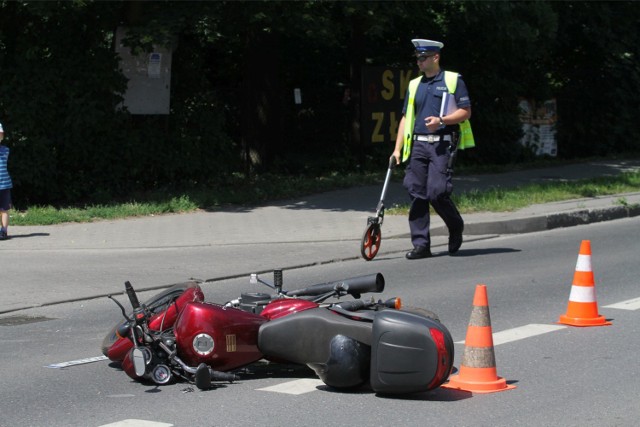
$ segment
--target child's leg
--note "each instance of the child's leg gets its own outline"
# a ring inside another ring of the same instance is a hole
[[[6,234],[9,224],[9,214],[8,212],[11,207],[11,196],[10,189],[4,189],[0,191],[0,221],[3,233]]]
[[[0,219],[1,225],[3,230],[7,231],[9,224],[9,215],[7,211],[0,211]]]

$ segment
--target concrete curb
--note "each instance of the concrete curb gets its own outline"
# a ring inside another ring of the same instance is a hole
[[[605,208],[582,209],[569,212],[544,214],[536,216],[491,221],[475,222],[465,224],[464,234],[471,235],[502,234],[517,234],[528,233],[600,222],[625,218],[640,216],[640,205],[632,205],[630,206],[616,206]],[[445,226],[440,226],[432,231],[432,235],[447,235],[448,231]]]

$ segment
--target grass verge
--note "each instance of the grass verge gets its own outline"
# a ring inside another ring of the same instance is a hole
[[[167,214],[192,212],[201,209],[219,209],[225,206],[254,206],[271,201],[300,197],[304,195],[367,184],[380,184],[381,173],[360,174],[334,174],[322,177],[306,178],[263,176],[253,180],[233,183],[214,189],[193,189],[177,195],[169,190],[145,195],[135,200],[118,203],[77,207],[32,206],[22,210],[10,210],[11,225],[49,225],[72,222],[85,222]],[[598,178],[579,181],[528,185],[511,189],[493,189],[485,191],[473,191],[452,195],[461,213],[513,211],[533,204],[640,191],[640,171],[623,173],[619,176]],[[407,215],[409,205],[388,207],[386,213],[392,215]]]
[[[640,191],[640,171],[623,173],[618,176],[608,177],[601,177],[571,182],[556,182],[541,184],[534,184],[508,189],[501,189],[497,188],[484,191],[470,191],[451,195],[461,213],[488,212],[503,212],[517,210],[531,205],[575,199],[610,195],[631,192]],[[409,204],[391,207],[387,212],[392,215],[403,215],[408,213]]]
[[[339,174],[335,173],[324,176],[309,178],[269,175],[263,175],[249,180],[242,177],[236,177],[225,184],[211,188],[195,188],[181,191],[173,190],[164,190],[138,196],[129,201],[96,205],[59,207],[51,206],[31,206],[25,209],[15,209],[10,211],[12,225],[50,225],[71,222],[85,222],[177,213],[185,213],[200,210],[214,210],[229,206],[255,206],[272,201],[301,197],[305,195],[362,185],[377,184],[380,179],[380,173]]]

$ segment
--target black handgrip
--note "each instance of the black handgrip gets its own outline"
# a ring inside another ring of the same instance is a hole
[[[126,292],[128,296],[133,309],[135,310],[141,307],[135,291],[129,281],[125,281],[125,286]]]
[[[354,312],[362,309],[366,307],[367,303],[364,301],[360,299],[356,300],[354,300],[339,302],[341,303],[336,304],[336,306],[341,308],[344,310]]]
[[[389,160],[389,169],[394,169],[397,164],[397,160],[395,156],[392,155]]]
[[[214,381],[227,381],[231,382],[236,381],[240,379],[240,377],[232,373],[210,370],[211,380]]]
[[[370,292],[383,292],[385,285],[385,281],[384,276],[380,273],[346,279],[339,281],[314,285],[303,289],[286,292],[290,296],[312,296],[321,295],[335,290],[345,292],[354,295]]]
[[[356,277],[342,281],[342,289],[351,294],[360,294],[370,292],[380,293],[384,291],[385,285],[385,281],[384,276],[380,273],[369,275]]]

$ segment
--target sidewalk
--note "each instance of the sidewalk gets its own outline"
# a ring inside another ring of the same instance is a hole
[[[382,185],[334,191],[260,207],[97,222],[93,223],[10,227],[11,240],[0,242],[0,268],[2,272],[0,314],[24,308],[74,299],[81,299],[121,292],[123,280],[137,281],[143,289],[157,288],[193,277],[209,280],[247,275],[252,272],[268,271],[274,268],[292,268],[360,257],[360,240],[367,224],[367,216],[374,216]],[[476,235],[523,233],[640,215],[640,192],[607,197],[588,198],[533,206],[514,212],[465,214],[465,241]],[[640,159],[624,161],[593,162],[550,168],[520,171],[504,174],[464,176],[455,178],[455,191],[484,190],[491,187],[510,188],[528,183],[563,180],[570,181],[640,169]],[[400,258],[411,248],[406,217],[386,215],[382,226],[383,240],[378,257],[393,253]],[[433,247],[437,251],[446,251],[447,231],[439,217],[432,216]],[[399,181],[389,185],[385,206],[408,202],[406,192]]]

